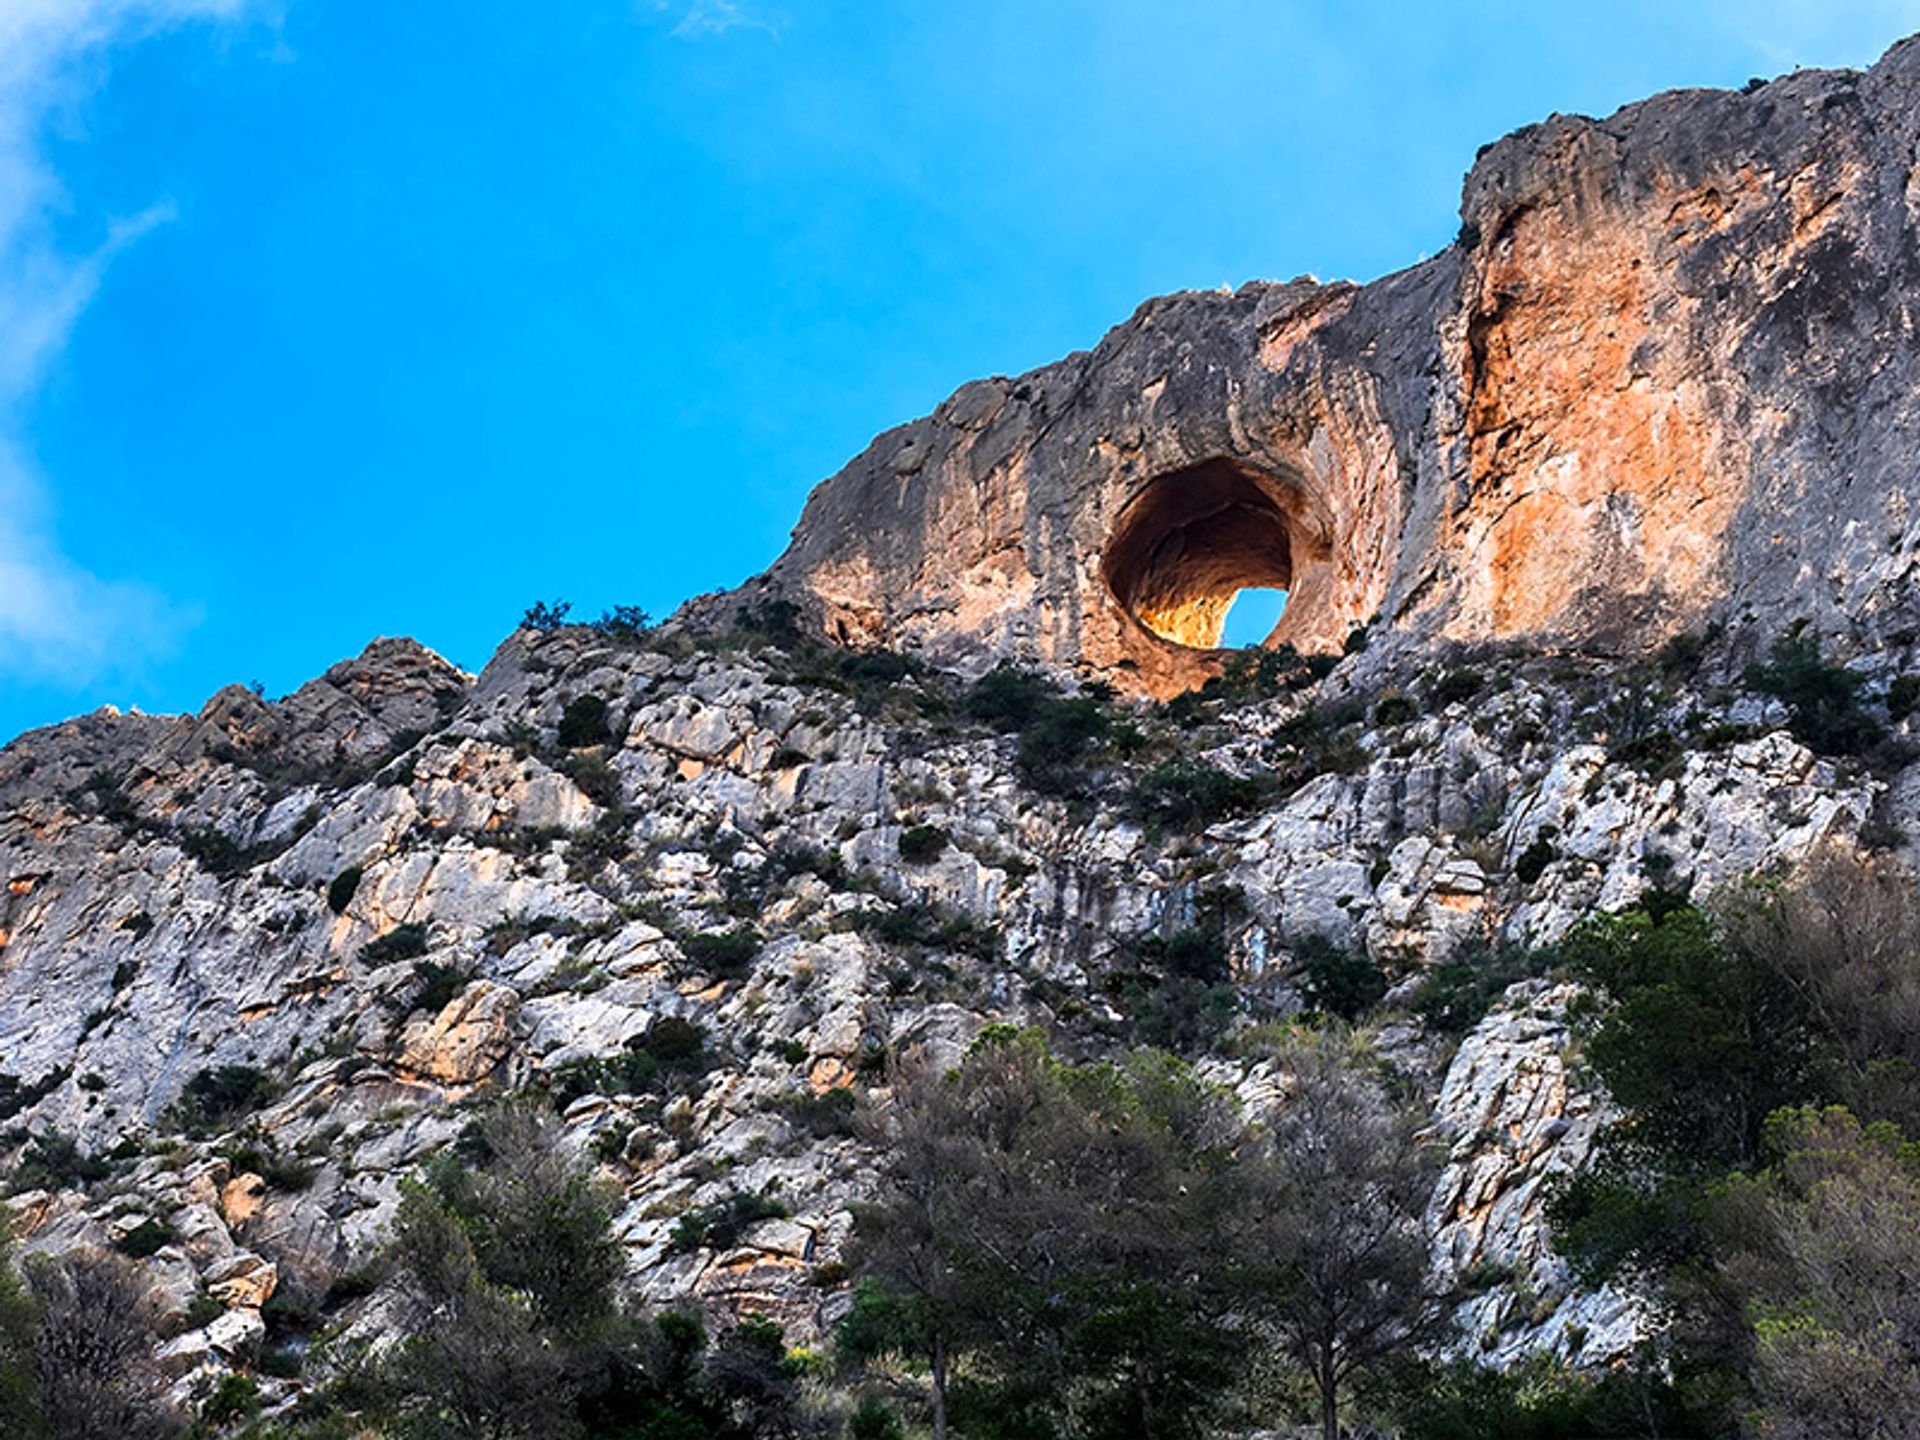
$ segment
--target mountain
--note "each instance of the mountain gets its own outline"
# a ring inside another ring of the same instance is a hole
[[[1920,769],[1906,760],[1920,624],[1911,578],[1920,526],[1913,299],[1920,295],[1920,42],[1906,41],[1868,72],[1804,72],[1744,91],[1666,94],[1601,121],[1558,116],[1488,147],[1467,176],[1459,241],[1415,268],[1364,286],[1298,281],[1152,300],[1092,350],[1017,379],[981,380],[875,444],[813,494],[785,556],[738,592],[695,600],[662,626],[535,616],[474,677],[408,640],[383,640],[281,700],[229,687],[191,717],[100,712],[20,737],[0,754],[0,1108],[22,1248],[135,1247],[167,1299],[170,1372],[188,1378],[256,1364],[275,1293],[355,1335],[384,1325],[383,1292],[360,1283],[414,1166],[457,1145],[486,1099],[537,1090],[624,1196],[618,1226],[637,1294],[778,1318],[794,1339],[823,1335],[850,1302],[841,1257],[873,1156],[848,1114],[902,1053],[957,1057],[988,1023],[1042,1026],[1065,1053],[1098,1055],[1145,1039],[1186,1049],[1205,1076],[1250,1098],[1285,1094],[1260,1028],[1315,998],[1311,956],[1339,955],[1380,979],[1378,1048],[1428,1100],[1449,1152],[1429,1209],[1437,1274],[1494,1277],[1458,1302],[1460,1331],[1491,1364],[1554,1353],[1599,1368],[1628,1353],[1644,1320],[1633,1294],[1578,1283],[1545,1233],[1542,1186],[1580,1165],[1613,1109],[1570,1052],[1572,987],[1514,959],[1650,894],[1700,901],[1742,876],[1784,873],[1824,846],[1916,853]],[[1220,947],[1233,981],[1224,1011],[1156,985],[1142,956],[1192,934]],[[1260,656],[1215,650],[1226,606],[1245,585],[1288,589],[1289,607]],[[708,1234],[683,1222],[739,1195],[781,1212]],[[1794,663],[1839,698],[1818,714],[1784,674]],[[1890,735],[1868,762],[1855,734]]]

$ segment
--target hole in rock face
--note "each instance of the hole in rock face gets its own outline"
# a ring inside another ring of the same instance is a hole
[[[1232,602],[1224,621],[1219,643],[1222,648],[1242,648],[1262,645],[1277,626],[1286,606],[1288,592],[1284,590],[1260,588],[1247,588],[1241,590]]]
[[[1288,592],[1293,582],[1292,530],[1280,500],[1282,482],[1221,459],[1156,478],[1131,502],[1119,520],[1105,556],[1105,577],[1118,602],[1148,631],[1177,645],[1205,649],[1221,647],[1228,614],[1243,591]],[[1238,613],[1229,644],[1261,644],[1277,623],[1286,599],[1268,596],[1249,595],[1245,627]],[[1257,623],[1264,607],[1267,623],[1257,636],[1245,632]]]

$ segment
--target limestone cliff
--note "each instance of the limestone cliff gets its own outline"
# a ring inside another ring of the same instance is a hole
[[[1419,267],[1361,286],[1298,281],[1152,300],[1092,350],[1024,376],[967,384],[932,415],[886,434],[813,494],[786,554],[746,592],[796,600],[826,635],[969,664],[1005,654],[1082,668],[1128,689],[1164,697],[1210,672],[1226,604],[1242,586],[1291,587],[1291,603],[1269,642],[1336,651],[1351,628],[1377,619],[1379,634],[1497,639],[1599,652],[1641,651],[1706,618],[1779,623],[1802,616],[1868,646],[1912,631],[1917,439],[1913,331],[1920,269],[1914,152],[1920,135],[1920,43],[1906,41],[1869,71],[1804,72],[1747,90],[1668,93],[1599,121],[1558,116],[1484,149],[1466,180],[1459,240]]]
[[[1299,954],[1310,939],[1362,953],[1395,983],[1376,1021],[1383,1053],[1430,1099],[1450,1156],[1430,1207],[1437,1277],[1505,1276],[1460,1301],[1461,1341],[1500,1364],[1548,1350],[1600,1365],[1624,1353],[1639,1320],[1631,1295],[1579,1290],[1544,1233],[1541,1186],[1582,1159],[1609,1112],[1569,1059],[1568,989],[1521,979],[1451,1034],[1410,1002],[1434,962],[1521,953],[1657,884],[1701,899],[1739,876],[1784,871],[1822,844],[1895,845],[1920,860],[1920,766],[1834,761],[1794,739],[1787,710],[1740,680],[1758,638],[1811,618],[1880,724],[1913,735],[1915,473],[1911,171],[1920,131],[1920,45],[1905,44],[1868,74],[1804,73],[1749,92],[1667,95],[1600,122],[1559,118],[1490,147],[1469,177],[1461,242],[1418,268],[1363,287],[1293,283],[1152,301],[1086,356],[962,389],[933,416],[890,433],[813,496],[787,555],[745,591],[695,604],[668,626],[522,629],[473,677],[408,641],[385,641],[278,701],[231,687],[190,717],[91,714],[0,749],[0,1163],[63,1136],[96,1167],[38,1161],[8,1202],[25,1246],[55,1248],[143,1234],[173,1317],[167,1361],[189,1379],[255,1363],[276,1289],[352,1336],[379,1332],[384,1302],[360,1278],[411,1167],[458,1139],[477,1100],[539,1090],[621,1195],[632,1287],[645,1296],[776,1315],[802,1337],[833,1323],[848,1301],[838,1256],[872,1161],[844,1121],[852,1094],[881,1088],[885,1057],[916,1046],[951,1055],[988,1021],[1039,1024],[1078,1054],[1136,1033],[1125,982],[1144,945],[1209,919],[1230,954],[1238,1007],[1199,1063],[1256,1106],[1283,1094],[1258,1024],[1301,1008]],[[1117,681],[1116,743],[1065,787],[1037,785],[1019,741],[968,715],[966,682],[999,655]],[[1249,583],[1291,587],[1276,641],[1344,653],[1169,710],[1147,703],[1206,676],[1226,600]],[[1163,765],[1257,781],[1221,812],[1169,825],[1140,803]],[[789,1212],[714,1248],[678,1220],[736,1192],[772,1197]],[[668,1079],[639,1084],[622,1066],[674,1021],[680,1049]],[[774,600],[790,599],[835,649],[784,632]],[[1687,630],[1659,659],[1620,659]]]

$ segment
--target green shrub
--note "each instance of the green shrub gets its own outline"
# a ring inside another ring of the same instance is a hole
[[[752,961],[765,943],[762,933],[750,926],[741,926],[727,931],[702,933],[684,936],[679,941],[682,952],[691,962],[712,974],[722,978],[737,978],[745,974]]]
[[[276,1087],[268,1075],[256,1067],[241,1064],[203,1068],[189,1080],[173,1107],[175,1117],[188,1129],[199,1129],[227,1123],[264,1105],[274,1095]]]
[[[1024,782],[1039,793],[1064,796],[1076,794],[1085,781],[1085,766],[1107,746],[1122,737],[1108,708],[1094,692],[1067,698],[1049,677],[1004,663],[975,682],[961,703],[964,713],[1003,732],[1019,733],[1015,765]]]
[[[542,633],[555,631],[565,626],[572,607],[570,603],[563,600],[554,602],[537,602],[524,612],[521,624],[523,628]]]
[[[74,1138],[53,1130],[44,1130],[31,1136],[11,1177],[13,1190],[84,1188],[111,1175],[112,1166],[103,1158],[83,1152]]]
[[[607,701],[600,696],[588,694],[575,697],[565,706],[557,727],[556,742],[561,749],[571,750],[606,744],[610,738],[608,719],[609,707]]]
[[[1004,662],[977,680],[967,693],[962,706],[964,714],[1004,732],[1018,731],[1038,717],[1044,708],[1061,698],[1058,688],[1047,676]]]
[[[590,627],[598,633],[625,644],[640,644],[654,624],[650,614],[640,607],[628,605],[616,605],[602,614]]]
[[[1773,641],[1767,662],[1748,665],[1744,677],[1749,687],[1785,702],[1790,712],[1789,728],[1795,736],[1815,752],[1832,755],[1856,755],[1874,747],[1883,737],[1882,727],[1859,705],[1860,678],[1842,667],[1825,664],[1820,654],[1817,639],[1801,621]]]
[[[570,754],[559,767],[588,798],[604,808],[616,809],[624,799],[619,773],[606,758],[596,753]]]
[[[1920,675],[1903,674],[1892,681],[1888,689],[1885,703],[1890,717],[1896,721],[1902,720],[1920,708]]]
[[[1344,950],[1324,935],[1306,935],[1293,946],[1293,959],[1301,968],[1300,991],[1311,1008],[1352,1022],[1383,999],[1389,986],[1384,971],[1363,954]]]
[[[1429,687],[1428,698],[1429,708],[1436,712],[1443,710],[1451,705],[1472,699],[1482,691],[1484,679],[1480,671],[1465,667],[1455,667],[1444,671]]]
[[[947,832],[935,826],[924,824],[904,830],[898,841],[898,853],[905,863],[917,865],[930,863],[944,854],[950,842]]]
[[[436,1014],[445,1008],[468,983],[469,977],[465,972],[453,966],[433,961],[418,961],[413,968],[416,987],[407,1008],[409,1012],[420,1011]]]
[[[407,923],[399,926],[363,946],[360,952],[360,961],[373,968],[416,958],[424,954],[428,948],[428,931],[424,923]]]
[[[1268,795],[1268,786],[1260,780],[1235,775],[1203,762],[1187,759],[1173,759],[1158,766],[1139,780],[1128,802],[1129,813],[1147,825],[1178,831],[1194,831],[1256,807]]]
[[[48,1071],[39,1081],[23,1084],[16,1075],[0,1073],[0,1121],[10,1120],[21,1112],[34,1106],[65,1082],[71,1076],[71,1066],[64,1066]]]
[[[555,1106],[563,1110],[582,1095],[654,1094],[709,1070],[713,1059],[707,1048],[707,1031],[697,1023],[678,1016],[660,1016],[653,1022],[645,1036],[611,1055],[587,1058],[564,1066],[553,1073],[550,1083]]]
[[[999,929],[964,915],[949,914],[931,905],[916,903],[889,908],[880,908],[857,911],[845,923],[855,930],[886,943],[968,954],[983,961],[992,959],[998,950]]]
[[[816,1138],[822,1139],[851,1135],[854,1131],[854,1117],[859,1099],[851,1089],[831,1088],[819,1093],[808,1091],[783,1096],[778,1103],[778,1109],[794,1127]]]
[[[906,1432],[892,1410],[878,1396],[866,1395],[849,1417],[847,1424],[847,1440],[905,1440]]]
[[[1516,858],[1513,868],[1513,875],[1524,885],[1530,885],[1536,882],[1556,858],[1556,850],[1547,835],[1543,832]]]
[[[158,1220],[148,1216],[118,1239],[114,1246],[119,1252],[132,1258],[143,1259],[152,1256],[177,1238],[173,1228]]]
[[[746,1229],[762,1220],[787,1216],[790,1212],[784,1204],[763,1193],[732,1191],[712,1203],[689,1210],[678,1218],[669,1237],[669,1249],[678,1252],[687,1252],[704,1247],[722,1251],[734,1245]]]
[[[811,758],[805,751],[787,744],[775,750],[769,760],[769,769],[779,772],[797,768],[810,762]]]
[[[1419,718],[1421,712],[1418,701],[1411,696],[1400,694],[1384,696],[1373,705],[1372,720],[1374,725],[1381,728],[1391,728],[1409,723]]]
[[[357,891],[364,874],[364,867],[355,864],[340,872],[330,883],[327,893],[327,903],[333,914],[340,915],[345,912]]]
[[[1218,674],[1209,678],[1201,687],[1174,698],[1165,707],[1166,716],[1177,723],[1187,724],[1219,704],[1271,699],[1304,688],[1331,671],[1338,664],[1336,656],[1303,657],[1289,642],[1272,647],[1248,647],[1226,657]]]
[[[204,1424],[218,1428],[258,1415],[262,1404],[258,1386],[252,1378],[242,1374],[233,1373],[222,1376],[201,1405],[200,1418]]]
[[[1427,1025],[1444,1034],[1462,1035],[1473,1028],[1508,987],[1543,970],[1547,959],[1543,955],[1521,950],[1493,951],[1483,943],[1469,943],[1426,969],[1413,991],[1409,1006]]]
[[[1359,742],[1355,727],[1365,714],[1356,701],[1348,704],[1320,707],[1298,713],[1276,728],[1270,753],[1275,769],[1272,784],[1276,793],[1290,793],[1319,775],[1352,773],[1366,768],[1370,756]]]

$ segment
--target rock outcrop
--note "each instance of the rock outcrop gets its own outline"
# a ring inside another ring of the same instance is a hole
[[[849,1303],[840,1257],[874,1162],[845,1116],[902,1050],[955,1058],[986,1023],[1038,1024],[1065,1050],[1096,1055],[1138,1029],[1124,983],[1145,949],[1206,919],[1229,952],[1241,1008],[1203,1073],[1253,1100],[1282,1093],[1256,1022],[1294,1013],[1308,941],[1362,953],[1396,985],[1377,1021],[1381,1052],[1432,1101],[1448,1159],[1430,1206],[1436,1276],[1460,1287],[1464,1343],[1502,1365],[1551,1351],[1597,1367],[1620,1358],[1643,1320],[1631,1294],[1581,1290],[1550,1247],[1541,1187],[1582,1162],[1611,1112],[1568,1062],[1568,988],[1526,979],[1450,1029],[1411,1003],[1433,965],[1524,952],[1654,888],[1700,900],[1745,875],[1783,873],[1824,845],[1892,846],[1920,861],[1920,767],[1889,746],[1876,767],[1815,754],[1742,672],[1759,639],[1809,618],[1851,668],[1842,690],[1903,742],[1916,735],[1915,480],[1913,162],[1920,125],[1920,44],[1905,44],[1868,74],[1806,73],[1738,94],[1667,95],[1600,122],[1559,118],[1490,147],[1469,177],[1462,241],[1421,267],[1363,287],[1293,283],[1153,301],[1087,356],[963,389],[934,416],[892,432],[813,496],[790,551],[759,581],[651,631],[613,625],[522,629],[473,677],[409,641],[382,641],[282,700],[224,689],[195,716],[89,715],[0,749],[0,1162],[31,1161],[8,1205],[24,1247],[118,1244],[142,1255],[174,1323],[163,1358],[184,1384],[256,1362],[276,1293],[360,1337],[386,1313],[364,1280],[411,1169],[459,1139],[477,1103],[537,1091],[623,1199],[618,1224],[636,1294],[779,1318],[797,1338],[823,1332]],[[1038,785],[1023,742],[968,715],[965,684],[999,656],[1114,682],[1108,744],[1064,785]],[[1212,674],[1223,606],[1244,585],[1287,586],[1293,597],[1272,642],[1343,654],[1283,663],[1173,708],[1146,704]],[[1166,825],[1140,798],[1165,774],[1244,780],[1221,811]],[[711,1246],[680,1218],[742,1194],[784,1211]],[[793,635],[783,599],[839,650]],[[620,1067],[640,1049],[659,1063],[645,1084]]]
[[[1243,586],[1287,588],[1291,599],[1269,642],[1337,652],[1351,628],[1374,621],[1376,637],[1491,639],[1614,653],[1644,650],[1703,620],[1815,623],[1869,645],[1913,631],[1912,573],[1920,535],[1913,307],[1920,292],[1920,193],[1912,162],[1920,128],[1920,43],[1906,41],[1869,71],[1802,72],[1746,90],[1668,93],[1598,121],[1561,115],[1486,147],[1466,179],[1459,240],[1416,268],[1361,286],[1299,281],[1151,300],[1092,350],[1020,377],[967,384],[930,416],[887,433],[812,496],[785,555],[741,595],[796,601],[821,632],[843,643],[909,649],[944,663],[979,666],[1005,655],[1080,668],[1127,690],[1165,697],[1211,672],[1225,608]]]

